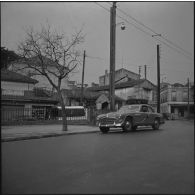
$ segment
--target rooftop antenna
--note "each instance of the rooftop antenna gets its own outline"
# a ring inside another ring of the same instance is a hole
[[[123,67],[123,54],[122,56],[122,69]]]
[[[124,60],[123,51],[123,47],[122,49],[122,69],[124,66]]]

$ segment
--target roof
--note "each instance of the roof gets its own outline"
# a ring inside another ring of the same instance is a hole
[[[23,101],[28,102],[43,103],[52,103],[57,104],[59,101],[53,98],[47,97],[30,97],[20,96],[6,95],[2,95],[1,98],[2,99],[2,103],[6,101],[13,102],[14,99],[15,102],[19,102]]]
[[[148,104],[127,104],[123,106],[128,106],[126,107],[131,106],[144,106],[142,105],[147,106],[151,106]]]
[[[116,69],[115,73],[121,71],[119,70],[124,70],[131,73],[132,74],[139,76],[139,74],[133,72],[123,68],[121,68],[117,70]],[[105,74],[101,76],[99,77],[104,77],[105,75]],[[108,74],[110,74],[109,72]]]
[[[1,70],[1,81],[16,82],[28,83],[32,83],[33,84],[38,83],[38,81],[29,77],[23,75],[9,70]]]
[[[179,83],[175,83],[173,84],[172,85],[172,86],[177,87],[184,87],[184,85]]]
[[[115,89],[119,89],[123,88],[132,87],[142,83],[145,81],[149,82],[151,85],[155,87],[155,85],[149,81],[144,79],[140,79],[138,80],[133,80],[125,82],[120,83],[116,84],[118,83],[115,84]],[[109,85],[104,85],[106,86],[93,87],[89,87],[88,90],[94,91],[98,91],[109,90]]]
[[[72,98],[79,99],[81,98],[81,88],[77,88],[70,90],[64,89],[62,90],[66,95],[68,98]],[[83,96],[83,98],[89,99],[93,99],[95,100],[103,93],[99,92],[91,91],[84,89]]]

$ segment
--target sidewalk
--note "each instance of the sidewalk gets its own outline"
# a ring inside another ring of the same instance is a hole
[[[78,134],[85,133],[92,133],[99,132],[99,128],[97,126],[81,125],[68,125],[68,131],[62,131],[62,125],[60,124],[52,124],[48,125],[32,125],[12,126],[1,126],[1,141],[3,142],[14,141],[32,139],[36,139],[46,137],[52,137],[66,135]]]

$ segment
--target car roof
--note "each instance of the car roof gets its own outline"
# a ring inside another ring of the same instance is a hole
[[[84,109],[84,107],[82,106],[65,106],[66,109]],[[58,109],[61,109],[61,106],[57,106]]]
[[[146,106],[151,108],[154,109],[153,107],[147,104],[128,104],[123,106],[137,106],[141,107],[142,106]]]
[[[126,106],[151,106],[147,104],[126,104],[128,105],[123,105]]]

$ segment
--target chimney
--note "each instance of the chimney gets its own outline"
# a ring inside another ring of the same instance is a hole
[[[105,76],[107,76],[108,72],[108,70],[105,70]]]
[[[104,87],[106,84],[106,77],[108,77],[108,70],[106,68],[105,72],[104,81]]]

